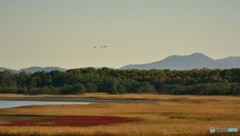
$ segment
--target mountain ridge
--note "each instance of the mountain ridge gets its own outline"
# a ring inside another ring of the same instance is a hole
[[[154,62],[142,64],[133,64],[124,66],[119,69],[125,70],[130,69],[150,70],[151,69],[162,69],[179,70],[183,70],[200,69],[204,68],[213,69],[223,69],[236,68],[240,68],[240,65],[237,65],[240,63],[240,56],[237,60],[236,57],[229,58],[229,57],[221,59],[215,60],[201,53],[194,53],[190,55],[173,55],[169,56],[162,60]],[[233,62],[233,59],[236,59],[239,63],[231,63],[231,66],[229,61]]]
[[[19,73],[24,71],[26,72],[33,73],[38,71],[42,71],[49,72],[56,70],[61,71],[66,71],[67,69],[59,67],[54,66],[42,67],[37,66],[33,66],[31,67],[23,68],[19,70],[15,70],[7,68],[1,67],[0,68],[0,72],[3,71],[10,71],[15,73]]]
[[[240,56],[232,56],[220,59],[215,60],[201,53],[192,53],[194,54],[186,55],[172,55],[165,58],[159,61],[152,62],[143,64],[132,64],[126,65],[118,69],[121,69],[119,70],[138,69],[142,70],[159,69],[182,70],[200,69],[204,68],[213,69],[223,69],[240,68]],[[3,71],[10,71],[15,73],[19,73],[24,71],[27,72],[33,73],[38,71],[42,71],[49,72],[56,70],[63,71],[69,70],[67,69],[55,66],[41,67],[37,66],[33,66],[31,67],[23,68],[19,70],[10,69],[8,68],[0,67],[0,72]]]
[[[240,68],[240,56],[231,56],[226,58],[220,59],[215,60],[220,63],[223,63],[228,65],[232,65],[234,69],[235,68]]]
[[[7,68],[1,67],[0,68],[0,72],[3,71],[7,71],[16,72],[16,70]]]

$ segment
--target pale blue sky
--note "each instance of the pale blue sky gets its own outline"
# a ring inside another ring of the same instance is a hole
[[[17,69],[32,66],[58,66],[66,68],[72,68],[92,66],[97,67],[105,66],[117,68],[127,64],[135,64],[151,62],[160,60],[170,55],[186,55],[195,52],[201,52],[215,59],[231,56],[240,56],[240,0],[0,0],[0,66]],[[106,49],[98,48],[105,45],[109,46]],[[99,47],[94,49],[95,46]]]

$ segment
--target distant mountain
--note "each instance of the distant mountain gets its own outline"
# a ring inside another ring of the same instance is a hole
[[[224,64],[230,66],[232,68],[240,68],[240,57],[226,57],[228,58],[219,59],[215,60],[219,63]]]
[[[179,70],[183,70],[200,69],[204,68],[213,69],[221,69],[236,68],[240,68],[239,64],[239,59],[227,59],[215,60],[203,54],[199,53],[194,53],[190,55],[182,56],[176,55],[170,56],[160,61],[150,63],[146,64],[130,65],[125,66],[120,69],[124,69],[122,70],[131,69],[138,69],[142,70],[157,69],[162,69]],[[237,64],[234,66],[232,65]]]
[[[8,71],[15,72],[17,71],[12,69],[0,67],[0,72],[4,71]]]
[[[22,71],[33,73],[38,71],[42,71],[49,72],[56,70],[61,71],[66,71],[66,69],[58,67],[30,67],[28,68],[24,68],[19,70],[18,72],[24,72]]]
[[[164,59],[163,60],[145,64],[141,64],[127,65],[123,67],[119,68],[122,70],[133,69],[147,70],[154,69],[162,69],[179,70],[183,70],[200,69],[204,68],[213,69],[225,69],[236,68],[240,68],[240,56],[238,57],[229,57],[215,60],[201,53],[192,53],[194,54],[182,56],[178,55],[173,55],[168,57]],[[15,70],[6,68],[0,67],[0,72],[7,70],[12,72],[17,73],[24,71],[32,73],[39,71],[43,71],[48,72],[56,70],[60,71],[64,71],[68,70],[60,67],[34,67],[24,68],[19,70]]]

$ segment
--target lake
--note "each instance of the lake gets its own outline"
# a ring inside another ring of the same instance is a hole
[[[94,102],[61,102],[53,101],[55,102],[51,101],[50,102],[48,101],[49,102],[43,101],[14,101],[10,100],[12,101],[6,100],[0,100],[0,108],[9,108],[16,107],[25,106],[40,105],[61,105],[65,104],[63,105],[70,104],[77,104],[81,105],[90,104]]]

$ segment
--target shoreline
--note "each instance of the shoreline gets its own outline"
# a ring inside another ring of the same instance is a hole
[[[194,95],[178,95],[148,94],[119,94],[115,95],[103,93],[85,93],[87,94],[69,95],[46,95],[48,94],[42,95],[33,95],[13,94],[0,94],[0,100],[11,101],[45,101],[72,102],[86,102],[103,103],[101,102],[108,103],[134,103],[155,102],[167,102],[188,101],[200,101],[205,100],[216,101],[220,101],[224,100],[226,101],[231,100],[229,101],[236,100],[240,100],[240,96],[228,96],[220,95],[216,96],[216,95],[207,96],[203,95],[204,96]]]
[[[8,101],[38,101],[55,102],[85,102],[102,103],[135,103],[152,102],[170,101],[172,100],[158,100],[138,99],[105,99],[91,98],[73,97],[18,97],[20,98],[14,97],[9,97],[3,98],[5,97],[0,97],[0,102],[1,100]]]

